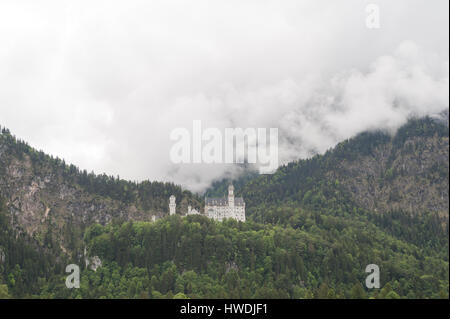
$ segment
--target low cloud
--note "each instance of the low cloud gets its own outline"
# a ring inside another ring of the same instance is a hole
[[[322,152],[341,141],[365,130],[384,129],[392,132],[412,116],[434,114],[448,108],[448,1],[379,1],[381,29],[366,29],[365,22],[367,1],[219,1],[203,0],[194,4],[183,1],[78,1],[1,1],[0,6],[0,122],[33,146],[87,169],[135,180],[146,179],[172,181],[196,191],[202,190],[214,180],[227,174],[238,175],[241,168],[228,165],[170,164],[170,131],[178,127],[192,128],[192,120],[201,120],[204,127],[215,127],[223,130],[227,127],[275,127],[279,128],[280,164]]]

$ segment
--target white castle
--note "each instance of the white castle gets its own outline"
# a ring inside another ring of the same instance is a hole
[[[175,215],[176,213],[176,197],[173,195],[171,195],[169,199],[169,214],[171,215]],[[192,209],[192,208],[189,204],[188,209],[186,215],[195,215],[200,214],[196,209]]]
[[[205,214],[210,218],[216,220],[221,221],[226,218],[231,218],[235,219],[239,221],[245,222],[245,203],[242,197],[234,197],[234,187],[231,183],[228,188],[228,198],[205,198]]]
[[[169,199],[169,211],[170,215],[174,215],[176,212],[176,197],[173,195],[171,195]]]
[[[204,211],[206,216],[215,220],[222,221],[223,219],[230,218],[235,219],[239,221],[245,222],[245,203],[242,197],[234,197],[234,188],[231,183],[228,188],[228,198],[205,198],[205,209]],[[176,199],[173,194],[169,199],[169,211],[170,215],[174,215],[176,212]],[[200,212],[188,205],[188,210],[186,215],[196,215],[200,214]]]

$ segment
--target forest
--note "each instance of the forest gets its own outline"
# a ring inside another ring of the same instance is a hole
[[[246,202],[247,223],[228,220],[218,222],[203,216],[164,216],[156,221],[115,218],[106,223],[76,223],[65,217],[62,227],[49,217],[41,235],[32,234],[11,221],[10,192],[0,193],[0,250],[0,298],[270,298],[317,299],[370,298],[378,299],[423,298],[449,298],[448,143],[448,125],[426,118],[409,122],[393,136],[382,132],[364,133],[339,144],[325,153],[281,166],[274,175],[260,175],[250,172],[233,181],[238,196],[243,196]],[[82,189],[86,193],[132,205],[149,214],[156,209],[167,213],[167,194],[175,193],[186,202],[202,203],[201,194],[193,194],[171,183],[146,182],[136,183],[102,175],[91,174],[34,150],[25,143],[16,139],[4,128],[0,137],[0,151],[7,149],[7,156],[0,156],[0,184],[9,185],[7,166],[28,157],[33,165],[33,176],[46,176],[52,171],[57,181]],[[81,288],[67,290],[65,266],[74,263],[81,267]],[[364,286],[366,276],[365,267],[374,263],[380,267],[380,289],[369,289]],[[229,179],[215,182],[204,194],[219,196],[224,195]],[[85,260],[95,256],[101,260],[101,265],[94,272]],[[411,194],[423,196],[420,202],[410,210]],[[378,197],[373,197],[366,189],[375,190]]]
[[[1,242],[6,244],[6,261],[0,265],[3,295],[7,291],[10,296],[33,298],[448,298],[448,231],[440,228],[442,221],[438,216],[431,216],[424,221],[399,214],[386,217],[373,223],[364,218],[343,218],[310,212],[304,213],[301,224],[294,227],[250,222],[242,223],[231,220],[220,223],[201,216],[171,216],[153,223],[147,222],[128,222],[104,226],[97,224],[90,226],[83,235],[90,256],[99,256],[103,265],[95,271],[85,267],[82,260],[59,259],[47,252],[40,254],[27,244],[25,239],[11,240],[10,231],[2,218]],[[77,262],[82,268],[81,289],[66,289],[65,282],[64,264]],[[382,289],[369,290],[363,287],[365,266],[372,263],[380,265]],[[433,235],[415,238],[402,230],[403,220],[415,227],[409,231],[421,230]]]

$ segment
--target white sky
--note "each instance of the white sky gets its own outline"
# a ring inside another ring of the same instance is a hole
[[[342,140],[365,130],[383,128],[392,130],[404,123],[409,116],[432,114],[448,108],[449,29],[448,0],[420,1],[416,0],[374,1],[351,0],[333,1],[248,0],[144,1],[40,1],[0,0],[0,124],[35,147],[88,170],[134,180],[144,179],[173,181],[194,190],[200,190],[231,168],[214,165],[172,165],[169,159],[170,131],[177,127],[192,127],[192,121],[198,119],[207,127],[279,127],[280,163],[310,156],[312,152],[322,152]],[[381,29],[368,29],[364,23],[367,15],[365,8],[368,3],[379,4]]]

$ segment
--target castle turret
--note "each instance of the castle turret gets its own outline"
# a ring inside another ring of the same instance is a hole
[[[228,203],[229,207],[234,207],[234,187],[231,183],[228,188]]]
[[[173,195],[171,195],[169,201],[169,211],[170,215],[174,215],[176,212],[176,197]]]

